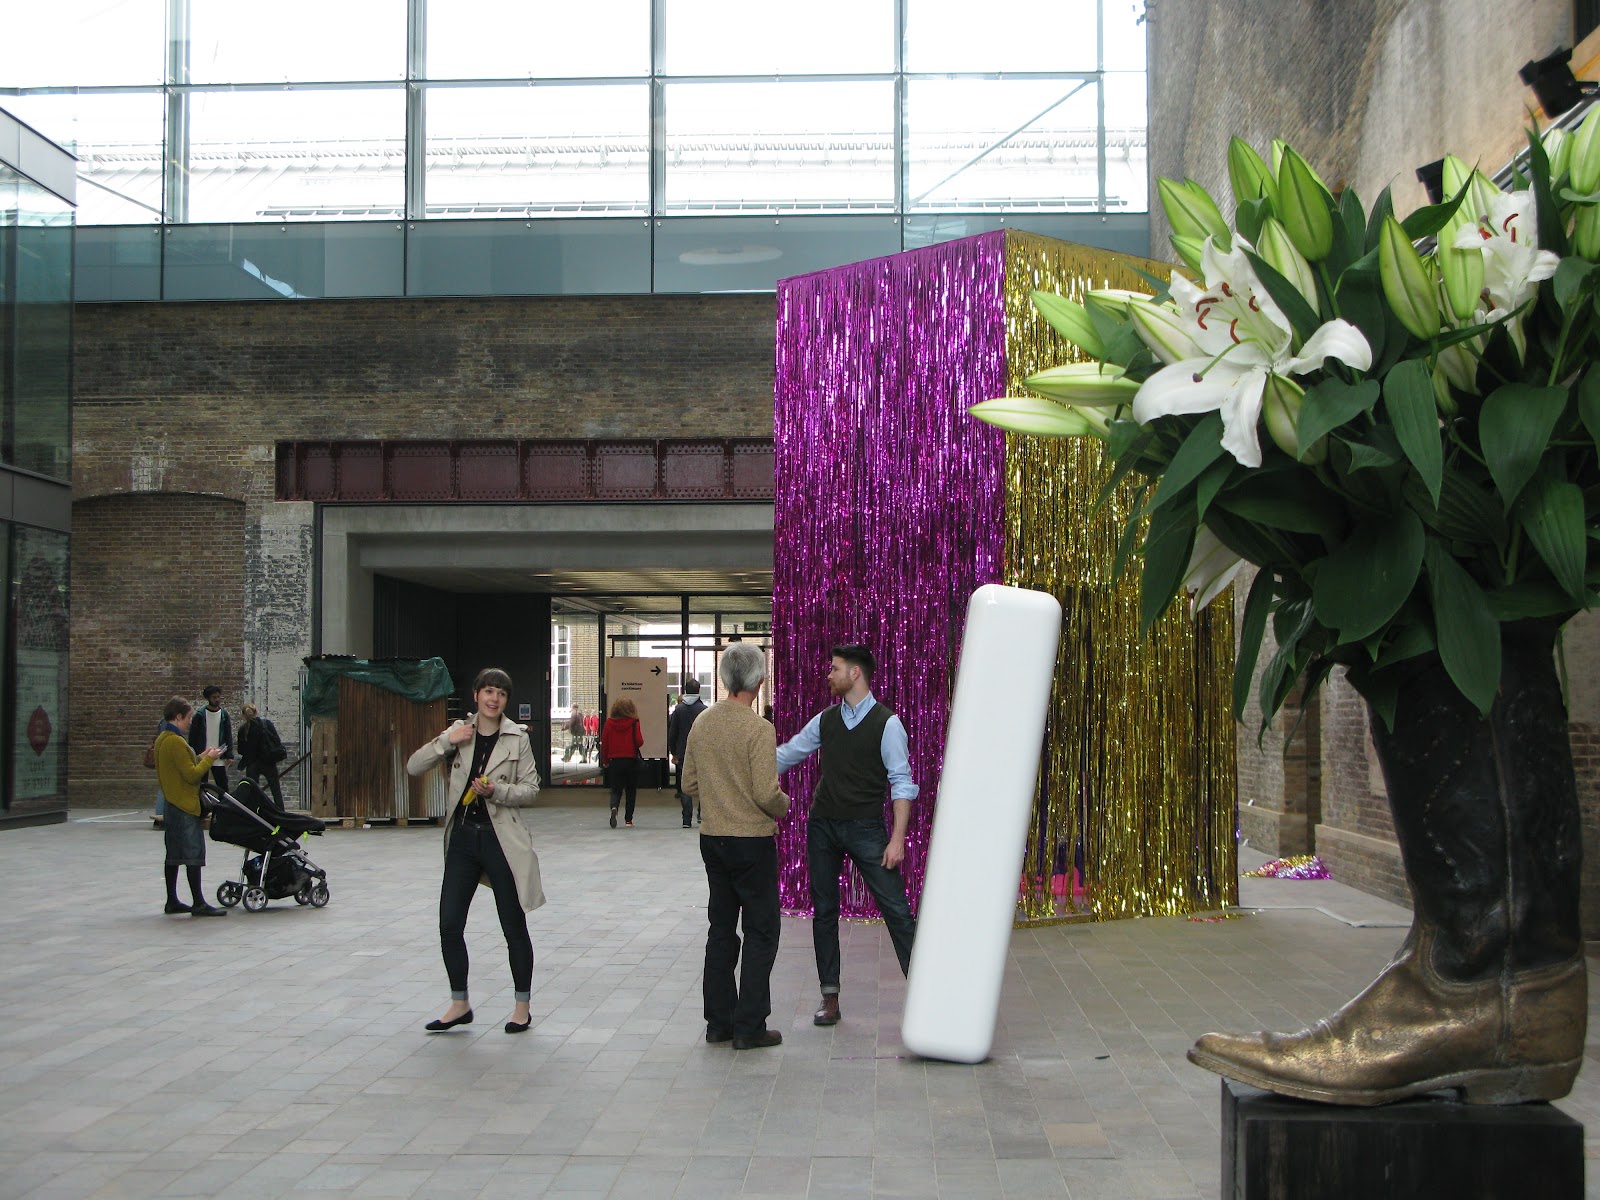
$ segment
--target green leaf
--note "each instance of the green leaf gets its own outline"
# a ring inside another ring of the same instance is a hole
[[[1380,426],[1375,428],[1363,439],[1341,437],[1336,440],[1347,448],[1350,454],[1349,472],[1394,466],[1403,460],[1404,454],[1392,431],[1386,427]]]
[[[1371,350],[1374,368],[1369,374],[1376,378],[1382,374],[1386,348],[1392,343],[1398,353],[1406,341],[1405,332],[1383,298],[1381,281],[1377,270],[1366,271],[1351,267],[1341,276],[1337,288],[1337,299],[1342,317],[1358,328],[1367,340]],[[1391,324],[1395,330],[1391,336]]]
[[[1221,439],[1223,430],[1221,412],[1210,412],[1191,430],[1163,473],[1151,508],[1152,512],[1161,509],[1179,495],[1223,453]]]
[[[1501,669],[1501,648],[1498,624],[1479,585],[1438,541],[1428,540],[1425,553],[1429,595],[1433,607],[1439,654],[1445,669],[1462,694],[1483,713],[1488,714],[1498,689]]]
[[[1376,250],[1385,218],[1394,214],[1391,188],[1386,186],[1380,194],[1369,215],[1363,244],[1368,253]]]
[[[1264,569],[1258,572],[1249,593],[1240,627],[1239,646],[1235,666],[1233,685],[1233,711],[1236,721],[1242,719],[1255,669],[1264,638],[1267,619],[1271,609],[1275,576],[1272,571]]]
[[[1570,616],[1574,611],[1573,601],[1563,588],[1549,580],[1528,580],[1488,593],[1485,600],[1497,621],[1505,622],[1534,618]]]
[[[1540,248],[1551,251],[1560,257],[1565,257],[1568,251],[1565,216],[1552,191],[1548,157],[1537,131],[1528,130],[1528,167],[1537,211],[1538,241]]]
[[[1196,522],[1192,505],[1172,505],[1153,513],[1142,553],[1143,565],[1140,593],[1141,631],[1147,634],[1176,596],[1185,574],[1195,538]]]
[[[1273,624],[1278,647],[1263,673],[1259,693],[1262,721],[1257,744],[1282,706],[1299,675],[1302,661],[1300,642],[1310,628],[1315,618],[1312,606],[1307,600],[1301,599],[1282,603],[1274,616]]]
[[[1151,486],[1148,482],[1139,487],[1135,492],[1118,543],[1113,565],[1112,576],[1114,581],[1120,580],[1135,546],[1145,509],[1145,501]]]
[[[1302,470],[1286,470],[1272,473],[1247,471],[1240,481],[1217,498],[1214,505],[1228,513],[1266,528],[1318,535],[1332,541],[1344,531],[1343,509],[1310,474]]]
[[[1577,389],[1578,414],[1585,428],[1598,449],[1600,449],[1600,366],[1592,366],[1585,373]]]
[[[1498,547],[1505,547],[1509,531],[1503,512],[1490,495],[1456,473],[1445,474],[1439,498],[1436,504],[1416,475],[1408,476],[1402,487],[1403,496],[1427,525],[1450,540],[1492,544]]]
[[[1586,552],[1583,491],[1576,484],[1556,480],[1541,474],[1528,487],[1519,508],[1521,523],[1531,542],[1559,584],[1569,595],[1575,604],[1582,605],[1585,597],[1584,573]]]
[[[1220,457],[1207,468],[1196,483],[1196,500],[1197,514],[1202,522],[1214,498],[1233,472],[1235,460],[1229,455]]]
[[[1433,633],[1424,623],[1415,622],[1397,626],[1393,636],[1385,643],[1374,664],[1375,670],[1434,651],[1437,644]]]
[[[1380,390],[1377,381],[1365,380],[1353,385],[1329,378],[1307,390],[1300,415],[1299,434],[1299,453],[1300,457],[1323,436],[1339,426],[1372,408],[1379,398]]]
[[[1271,298],[1291,323],[1297,335],[1303,340],[1308,340],[1322,324],[1320,317],[1292,283],[1264,259],[1249,249],[1244,252]]]
[[[1415,513],[1405,509],[1397,513],[1368,519],[1359,524],[1348,539],[1319,563],[1313,590],[1317,619],[1325,626],[1338,631],[1341,642],[1359,642],[1382,628],[1400,609],[1416,585],[1421,568],[1425,538],[1422,523]]]
[[[1270,202],[1264,197],[1239,202],[1236,209],[1235,223],[1240,234],[1253,245],[1258,241],[1264,220],[1270,213]]]
[[[1456,195],[1438,204],[1423,207],[1414,211],[1401,221],[1408,237],[1414,242],[1438,233],[1454,215],[1465,198],[1468,188],[1464,185]]]
[[[1397,439],[1437,506],[1442,482],[1443,454],[1441,435],[1430,370],[1425,359],[1408,359],[1396,365],[1383,382],[1384,403]]]
[[[1480,416],[1479,438],[1490,473],[1508,513],[1537,467],[1567,401],[1567,390],[1511,382],[1498,388],[1485,399]]]
[[[1569,312],[1593,289],[1595,281],[1595,264],[1573,256],[1562,259],[1552,280],[1552,292],[1562,312]]]

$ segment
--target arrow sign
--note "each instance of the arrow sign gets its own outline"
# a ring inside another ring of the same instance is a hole
[[[650,669],[652,674],[658,676],[662,674],[662,668],[659,666],[654,666]]]

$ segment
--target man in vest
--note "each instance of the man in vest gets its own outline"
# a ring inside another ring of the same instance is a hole
[[[920,791],[910,776],[907,734],[901,720],[875,699],[869,689],[876,662],[864,644],[835,645],[827,683],[840,702],[813,718],[798,735],[777,749],[778,770],[786,771],[821,749],[821,778],[813,794],[807,833],[807,862],[813,908],[813,939],[822,997],[813,1024],[826,1027],[840,1021],[839,876],[846,856],[854,862],[884,918],[903,973],[908,970],[916,930],[900,872],[911,808]],[[886,788],[893,803],[893,830],[886,835],[882,806]]]

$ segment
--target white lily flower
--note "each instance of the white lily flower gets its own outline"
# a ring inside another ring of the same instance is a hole
[[[1538,247],[1536,200],[1530,191],[1505,193],[1496,191],[1475,197],[1485,210],[1477,215],[1476,224],[1464,224],[1457,232],[1454,243],[1457,248],[1477,247],[1483,251],[1485,309],[1477,320],[1493,322],[1515,311],[1535,295],[1537,283],[1553,276],[1560,262],[1558,255]],[[1521,357],[1525,352],[1525,339],[1520,316],[1509,323],[1508,331]]]
[[[1133,326],[1153,352],[1170,363],[1142,385],[1133,403],[1134,418],[1142,424],[1165,415],[1221,411],[1224,427],[1222,444],[1243,466],[1258,467],[1262,461],[1258,435],[1264,387],[1270,374],[1287,377],[1315,372],[1330,356],[1362,371],[1371,367],[1372,351],[1362,332],[1342,319],[1326,322],[1295,352],[1292,326],[1260,283],[1244,253],[1247,243],[1235,236],[1232,249],[1221,252],[1209,238],[1202,254],[1206,286],[1197,286],[1175,272],[1170,285],[1183,331],[1199,353],[1175,360],[1164,358],[1176,339],[1146,340],[1144,328],[1136,318]]]
[[[1191,595],[1191,612],[1197,612],[1205,607],[1231,583],[1244,564],[1244,560],[1224,545],[1203,523],[1198,529],[1195,543],[1186,572],[1184,587]]]

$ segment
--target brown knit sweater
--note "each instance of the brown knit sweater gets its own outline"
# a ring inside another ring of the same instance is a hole
[[[791,801],[778,785],[775,728],[747,706],[723,699],[701,714],[690,729],[681,781],[682,790],[700,800],[702,816],[701,833],[706,836],[773,837],[776,832],[775,819],[786,815]]]

